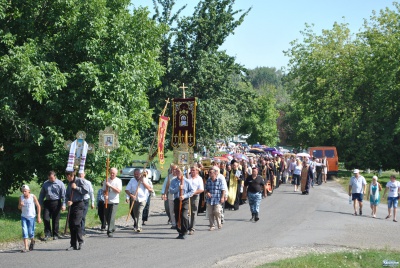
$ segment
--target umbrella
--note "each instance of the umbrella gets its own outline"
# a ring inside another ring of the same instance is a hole
[[[248,157],[244,154],[240,153],[236,153],[235,155],[234,153],[234,157],[240,160],[242,160],[249,161]]]
[[[274,155],[282,156],[283,154],[279,151],[272,151],[271,154]]]
[[[297,155],[295,156],[302,157],[309,157],[311,156],[307,153],[297,153]]]
[[[258,144],[254,144],[253,143],[252,148],[259,148],[263,146],[259,144]]]
[[[253,153],[246,153],[247,157],[253,157],[253,158],[257,156]]]
[[[263,149],[267,152],[271,152],[272,153],[274,151],[279,151],[274,147],[267,147],[269,148],[265,148]]]
[[[229,162],[230,161],[234,158],[229,154],[226,154],[221,156],[224,157],[228,158]]]
[[[253,148],[249,150],[250,153],[259,154],[264,154],[265,152],[261,149],[257,148]]]
[[[228,162],[230,160],[226,157],[218,156],[220,157],[214,157],[213,159],[214,161],[217,160]]]

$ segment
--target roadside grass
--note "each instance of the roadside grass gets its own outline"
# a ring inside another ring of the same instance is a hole
[[[263,268],[276,267],[288,268],[309,267],[309,268],[316,267],[334,268],[341,267],[357,268],[362,267],[382,267],[385,261],[400,262],[399,251],[385,250],[367,250],[363,251],[342,252],[327,254],[310,254],[300,257],[292,259],[287,259],[262,265],[257,267]],[[392,265],[392,267],[397,267],[398,265]]]
[[[18,199],[21,194],[18,190],[5,198],[4,216],[0,214],[0,224],[1,228],[0,235],[0,243],[13,242],[22,240],[21,221],[21,212],[18,208]],[[164,167],[162,170],[157,163],[157,166],[161,172],[162,180],[159,182],[153,185],[156,195],[157,196],[152,198],[160,198],[160,196],[163,180],[166,177],[170,163],[173,161],[173,151],[168,151],[165,156],[165,162]],[[118,218],[128,216],[129,207],[127,203],[125,203],[125,187],[124,185],[120,195],[120,202],[116,216]],[[95,227],[100,225],[100,221],[98,218],[97,209],[91,209],[89,203],[89,209],[86,218],[86,225],[88,228]],[[41,187],[35,179],[28,184],[32,193],[38,197],[40,192]],[[44,227],[43,223],[39,224],[36,223],[35,237],[38,239],[44,236]],[[63,235],[67,216],[67,209],[65,212],[61,212],[60,221],[60,233]],[[96,199],[97,192],[101,186],[99,185],[93,185],[95,198]],[[137,155],[137,160],[147,160],[147,155]],[[67,231],[69,234],[69,229]],[[96,200],[95,205],[96,207]]]

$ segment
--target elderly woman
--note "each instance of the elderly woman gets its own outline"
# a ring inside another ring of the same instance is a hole
[[[380,202],[380,192],[382,189],[382,187],[378,181],[378,177],[377,176],[373,176],[372,179],[372,181],[369,187],[368,196],[369,201],[370,199],[370,206],[372,210],[371,214],[373,218],[376,218],[376,209]]]

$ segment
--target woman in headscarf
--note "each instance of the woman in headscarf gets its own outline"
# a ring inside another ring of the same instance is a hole
[[[377,176],[373,176],[372,179],[372,181],[369,187],[368,195],[369,197],[368,198],[370,201],[370,206],[372,210],[371,214],[373,218],[376,218],[376,209],[380,202],[380,192],[382,189],[382,187],[378,181],[378,177]]]

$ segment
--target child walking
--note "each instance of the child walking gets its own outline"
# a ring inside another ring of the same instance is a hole
[[[24,253],[28,252],[34,249],[35,242],[34,238],[35,232],[35,218],[36,216],[35,205],[37,210],[37,222],[41,224],[41,218],[40,216],[41,212],[41,208],[37,199],[36,196],[30,193],[30,189],[28,185],[23,185],[21,188],[21,192],[23,193],[20,197],[20,201],[18,207],[22,212],[21,217],[22,233],[24,245],[24,249],[20,252]],[[28,239],[32,240],[28,247]]]

